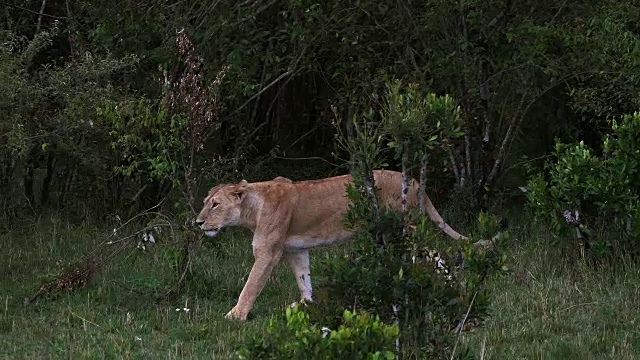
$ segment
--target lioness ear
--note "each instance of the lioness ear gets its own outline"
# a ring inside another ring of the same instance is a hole
[[[244,187],[248,184],[246,180],[242,180],[239,184],[240,185],[236,186],[234,190],[232,191],[232,195],[238,200],[242,199],[242,198],[244,195],[246,188]]]

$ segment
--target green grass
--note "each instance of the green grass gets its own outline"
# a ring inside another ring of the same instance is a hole
[[[38,358],[109,359],[132,358],[166,359],[187,358],[227,359],[244,338],[253,334],[261,334],[272,315],[278,314],[299,296],[293,276],[287,267],[281,264],[257,301],[249,322],[226,321],[223,316],[234,306],[252,264],[249,233],[245,231],[227,231],[218,238],[208,239],[198,251],[193,276],[182,294],[168,301],[156,301],[154,294],[163,292],[175,284],[176,278],[171,266],[174,253],[160,242],[147,252],[136,250],[120,258],[88,288],[50,298],[41,298],[27,307],[22,300],[34,294],[43,279],[49,279],[59,268],[58,262],[74,261],[108,235],[108,231],[86,226],[70,226],[60,222],[47,221],[25,230],[16,230],[0,235],[4,250],[0,270],[0,358],[25,359]],[[605,268],[594,269],[580,264],[567,265],[540,245],[540,234],[530,235],[524,234],[516,239],[511,260],[512,275],[491,283],[493,301],[490,318],[484,326],[463,335],[462,343],[469,346],[478,359],[567,359],[640,358],[640,317],[637,310],[640,303],[640,268],[636,266],[618,272]],[[312,253],[312,272],[319,256],[336,252],[323,250]],[[223,245],[224,252],[216,251],[217,243]],[[175,310],[187,306],[189,313]]]
[[[523,238],[512,250],[511,258],[512,275],[498,280],[491,284],[492,296],[491,317],[484,326],[465,336],[467,343],[471,345],[479,359],[631,359],[640,358],[640,313],[637,308],[640,303],[640,267],[631,265],[624,270],[592,266],[578,260],[569,261],[563,260],[553,251],[545,249],[540,240],[531,236]]]
[[[33,295],[43,279],[51,277],[59,268],[58,261],[74,261],[97,243],[106,232],[94,228],[62,226],[58,223],[42,225],[33,231],[13,232],[1,236],[5,256],[0,265],[1,278],[0,283],[0,358],[71,358],[75,359],[96,358],[228,358],[237,344],[248,334],[262,330],[274,312],[281,312],[287,304],[297,300],[298,296],[293,276],[285,266],[280,266],[276,273],[277,282],[268,284],[256,305],[252,320],[245,323],[225,321],[223,316],[233,307],[251,267],[250,239],[246,232],[232,231],[219,238],[206,240],[193,267],[194,278],[186,284],[186,291],[169,302],[156,301],[155,293],[163,293],[176,284],[176,276],[170,265],[173,253],[168,246],[162,246],[160,242],[147,252],[136,250],[120,258],[88,288],[50,298],[41,298],[29,306],[23,306],[23,300]],[[211,242],[223,241],[226,252],[221,254]],[[175,309],[190,308],[188,313]]]

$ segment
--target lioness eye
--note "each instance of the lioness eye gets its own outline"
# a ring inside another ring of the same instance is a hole
[[[216,208],[219,204],[220,203],[214,203],[216,202],[212,203],[211,208],[212,209]]]

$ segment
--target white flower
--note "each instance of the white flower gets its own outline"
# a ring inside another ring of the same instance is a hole
[[[135,341],[142,341],[142,338],[139,336],[135,336]]]

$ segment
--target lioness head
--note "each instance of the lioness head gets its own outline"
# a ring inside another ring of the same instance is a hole
[[[211,189],[208,195],[204,200],[203,207],[196,219],[196,223],[204,231],[206,235],[211,237],[215,236],[223,227],[236,225],[240,221],[241,213],[240,205],[243,199],[247,182],[243,179],[238,185],[219,185]]]

